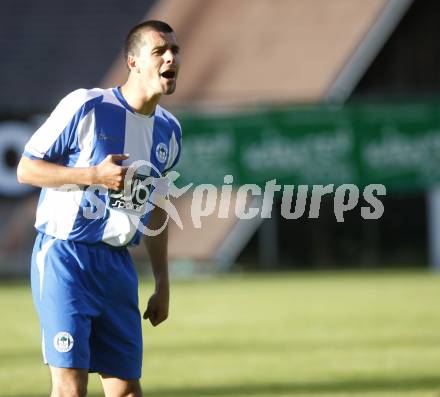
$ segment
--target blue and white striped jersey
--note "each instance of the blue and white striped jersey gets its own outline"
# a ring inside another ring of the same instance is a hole
[[[176,118],[158,104],[152,117],[135,113],[122,96],[118,88],[111,89],[79,89],[64,97],[46,121],[34,134],[25,147],[23,155],[33,159],[41,159],[71,167],[85,167],[97,165],[109,154],[118,154],[127,153],[131,156],[121,164],[128,165],[138,160],[147,160],[153,167],[141,170],[143,175],[157,177],[154,167],[162,174],[174,167],[179,159],[181,148],[181,128]],[[37,230],[60,239],[94,243],[102,241],[115,246],[139,243],[140,233],[137,229],[138,218],[134,221],[133,216],[109,206],[109,197],[106,191],[91,191],[81,188],[62,188],[42,188],[38,205],[35,226]],[[86,216],[84,210],[89,211],[97,198],[105,204],[103,215],[94,219]],[[143,224],[147,223],[149,212],[141,220]]]

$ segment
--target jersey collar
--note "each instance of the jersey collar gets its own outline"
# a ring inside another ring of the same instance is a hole
[[[113,87],[112,90],[115,96],[119,101],[127,110],[136,115],[140,116],[144,118],[150,118],[154,116],[156,112],[156,109],[153,113],[153,114],[146,116],[148,115],[141,114],[135,111],[128,103],[123,96],[120,90],[120,86],[116,86],[118,87]]]

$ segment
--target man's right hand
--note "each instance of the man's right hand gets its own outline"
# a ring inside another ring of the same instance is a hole
[[[128,167],[126,166],[121,166],[115,163],[120,161],[125,160],[129,158],[129,154],[109,154],[104,160],[95,167],[96,174],[95,177],[96,179],[95,184],[103,185],[109,189],[117,191],[123,190],[124,186],[124,180]]]

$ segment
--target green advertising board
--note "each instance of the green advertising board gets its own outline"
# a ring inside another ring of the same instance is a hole
[[[224,175],[233,174],[235,184],[256,183],[261,185],[274,178],[281,184],[335,184],[352,183],[360,186],[372,183],[381,183],[391,189],[423,189],[440,182],[440,105],[434,103],[414,104],[360,104],[346,106],[342,108],[302,107],[228,115],[181,115],[184,148],[178,170],[186,182],[222,184]]]

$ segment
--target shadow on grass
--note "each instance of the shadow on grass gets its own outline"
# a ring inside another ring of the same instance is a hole
[[[293,396],[297,393],[305,394],[344,393],[383,392],[394,392],[423,391],[437,389],[440,391],[440,376],[426,376],[401,379],[367,379],[329,382],[303,383],[277,383],[259,384],[227,385],[216,386],[171,388],[163,388],[151,390],[144,390],[143,396],[148,397],[210,397],[231,396],[235,397],[244,396],[273,395],[274,396],[289,393]],[[17,395],[13,397],[47,397],[47,395],[35,394],[28,394],[24,395]],[[90,394],[89,397],[101,397],[103,394]]]

